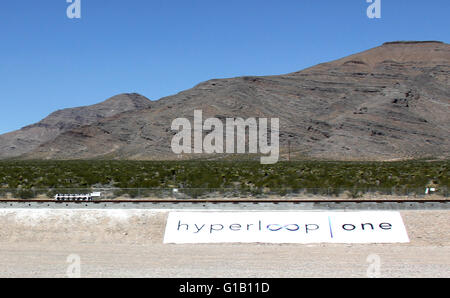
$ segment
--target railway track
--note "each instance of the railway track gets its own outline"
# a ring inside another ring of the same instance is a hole
[[[56,201],[51,199],[47,200],[34,200],[12,199],[0,199],[0,203],[75,203],[83,204],[87,203],[91,204],[112,203],[155,203],[153,204],[162,203],[189,203],[193,204],[212,203],[218,203],[222,204],[229,203],[286,203],[450,203],[450,198],[430,199],[421,199],[415,198],[413,199],[322,199],[318,200],[308,199],[279,199],[275,200],[271,199],[130,199],[106,200],[84,201],[66,200],[68,201]]]
[[[82,201],[29,200],[23,200],[19,199],[11,200],[0,200],[0,209],[92,209],[146,209],[169,210],[212,210],[227,211],[262,210],[281,210],[285,211],[292,210],[450,210],[450,200],[445,198],[427,199],[414,199],[375,199],[371,200],[351,199],[325,199],[321,200],[303,199],[280,199],[276,200],[270,199],[205,199],[141,199]]]

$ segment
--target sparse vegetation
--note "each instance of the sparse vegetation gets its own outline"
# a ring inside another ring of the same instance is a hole
[[[51,196],[59,189],[87,190],[91,188],[118,188],[115,195],[127,195],[131,197],[146,195],[147,189],[154,189],[153,193],[159,189],[159,195],[166,196],[164,189],[177,188],[183,189],[183,193],[191,197],[198,197],[209,193],[216,192],[224,196],[235,194],[256,196],[271,193],[282,195],[304,191],[315,194],[338,195],[346,190],[353,197],[359,197],[364,191],[403,194],[419,189],[421,193],[427,185],[437,186],[445,196],[450,185],[449,172],[450,161],[413,161],[391,162],[337,162],[315,161],[281,162],[274,165],[262,165],[255,161],[185,161],[181,162],[171,161],[1,161],[0,165],[0,198],[8,192],[19,197],[28,198],[41,194]],[[133,188],[136,190],[124,190]]]

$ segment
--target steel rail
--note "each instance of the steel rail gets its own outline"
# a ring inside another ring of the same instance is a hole
[[[275,203],[273,204],[282,203],[449,203],[450,199],[441,199],[323,199],[319,200],[305,199],[281,199],[277,200],[269,199],[146,199],[106,200],[84,201],[66,200],[68,201],[46,200],[33,200],[11,199],[0,199],[0,203],[67,203],[87,203],[91,204],[112,203],[175,203],[220,203],[220,204],[227,203],[239,204],[240,203],[252,203],[256,204],[263,203]]]

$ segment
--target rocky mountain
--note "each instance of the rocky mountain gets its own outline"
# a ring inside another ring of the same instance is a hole
[[[7,158],[16,157],[34,150],[39,146],[45,143],[53,140],[62,133],[87,125],[93,124],[103,119],[129,111],[133,111],[150,108],[151,104],[150,100],[138,94],[122,94],[113,97],[101,103],[89,106],[65,109],[54,112],[44,119],[35,124],[27,126],[19,130],[9,133],[0,136],[0,158]]]
[[[315,66],[302,71],[279,76],[243,77],[207,81],[181,93],[148,103],[144,101],[139,107],[134,106],[115,114],[108,114],[108,101],[103,103],[105,113],[98,117],[93,111],[89,117],[74,119],[84,113],[69,113],[62,117],[52,117],[37,124],[0,137],[0,157],[19,156],[23,158],[56,159],[84,159],[97,158],[120,159],[161,159],[194,158],[198,155],[177,156],[171,152],[171,140],[174,134],[171,130],[171,122],[176,118],[184,117],[192,120],[195,109],[202,109],[204,118],[253,117],[280,118],[280,142],[282,155],[286,156],[289,141],[293,157],[353,160],[385,160],[428,157],[449,158],[450,149],[450,45],[440,42],[391,42],[358,54]],[[122,95],[118,97],[127,101],[131,95]]]

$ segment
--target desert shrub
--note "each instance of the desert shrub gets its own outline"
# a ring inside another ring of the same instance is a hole
[[[163,189],[209,189],[213,192],[224,190],[223,194],[227,196],[236,195],[229,189],[233,189],[242,194],[260,195],[263,188],[265,193],[289,193],[304,189],[308,193],[320,195],[333,195],[337,196],[346,190],[351,191],[357,189],[367,192],[377,192],[383,194],[397,194],[414,193],[423,194],[425,187],[431,183],[437,185],[440,193],[445,194],[450,186],[449,161],[438,161],[362,162],[306,161],[281,162],[273,165],[262,165],[257,161],[140,161],[116,161],[98,160],[94,161],[0,161],[0,189],[45,189],[49,196],[55,193],[47,190],[71,189],[79,193],[83,189],[102,187],[109,188],[132,189],[140,188],[143,196],[153,196],[144,192],[144,189],[161,190],[158,196],[168,196],[172,193],[164,193]],[[127,189],[127,193],[118,193],[114,195],[139,196],[139,191]],[[198,197],[205,193],[197,190],[188,195]]]
[[[33,190],[27,189],[20,189],[15,192],[15,197],[26,200],[35,198],[35,194],[34,194]]]

